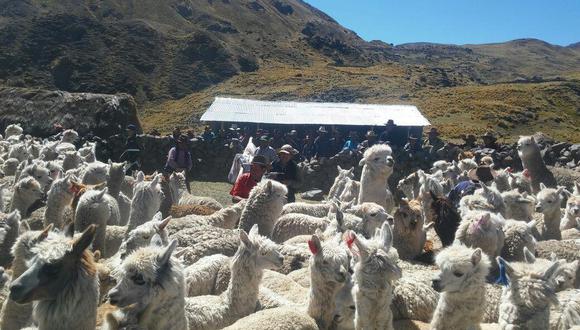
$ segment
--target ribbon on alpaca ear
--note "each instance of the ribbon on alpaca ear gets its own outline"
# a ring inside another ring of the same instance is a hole
[[[509,284],[509,280],[507,277],[506,273],[506,269],[505,264],[503,259],[500,259],[498,263],[499,267],[499,276],[495,282],[495,284],[498,284],[504,286],[508,286]]]

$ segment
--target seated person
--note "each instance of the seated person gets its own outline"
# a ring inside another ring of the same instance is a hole
[[[247,199],[252,188],[257,185],[258,182],[260,182],[264,174],[267,170],[269,164],[267,162],[265,156],[257,155],[252,159],[250,171],[249,173],[245,173],[239,176],[233,186],[229,194],[232,195],[232,202],[237,203],[243,199]]]
[[[291,158],[299,152],[290,145],[283,145],[278,152],[278,160],[272,164],[272,172],[271,178],[284,184],[288,188],[287,199],[287,203],[295,202],[295,192],[300,183],[298,168],[297,164]]]

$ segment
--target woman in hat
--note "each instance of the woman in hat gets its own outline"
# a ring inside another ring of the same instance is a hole
[[[189,181],[189,173],[192,167],[192,157],[188,147],[188,140],[186,136],[182,135],[178,137],[176,146],[170,149],[167,158],[166,164],[164,168],[164,173],[166,176],[176,171],[179,172],[183,171],[186,179],[186,187],[189,193],[190,191],[191,193]]]
[[[298,167],[292,158],[299,152],[291,146],[287,144],[282,146],[278,151],[278,160],[272,164],[272,173],[271,178],[282,183],[287,186],[288,190],[287,199],[288,202],[295,202],[295,192],[299,187],[300,181]]]

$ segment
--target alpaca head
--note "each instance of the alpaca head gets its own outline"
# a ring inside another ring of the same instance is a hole
[[[573,195],[568,198],[566,206],[566,213],[569,217],[574,218],[580,218],[580,195]]]
[[[509,173],[509,180],[508,178],[509,184],[511,189],[516,189],[521,193],[525,192],[530,193],[532,192],[531,185],[531,179],[527,171],[523,171],[525,172],[513,173]]]
[[[115,182],[122,182],[123,179],[124,181],[125,173],[125,168],[126,162],[118,163],[112,162],[109,158],[108,166],[109,164],[108,179]]]
[[[21,222],[21,215],[19,210],[15,210],[8,214],[3,214],[0,220],[0,245],[8,235],[16,237],[19,232]]]
[[[419,194],[420,198],[429,198],[431,193],[433,193],[438,196],[444,195],[443,187],[439,181],[438,176],[442,172],[438,172],[432,175],[427,174],[421,170],[418,170],[417,173],[418,173],[420,189]]]
[[[155,213],[159,210],[162,200],[164,196],[159,183],[161,176],[160,174],[154,177],[152,181],[144,181],[144,176],[138,176],[134,188],[134,195],[131,203],[132,207],[136,207],[140,208],[144,211],[148,218],[152,218]]]
[[[521,261],[521,256],[520,251],[525,249],[533,254],[536,250],[536,240],[533,235],[533,231],[536,225],[536,221],[535,220],[528,222],[513,220],[506,220],[503,229],[506,238],[504,248],[509,248],[509,252],[513,255],[513,261]]]
[[[9,158],[15,158],[19,160],[20,162],[24,161],[28,159],[30,155],[27,146],[23,143],[18,143],[20,144],[12,145],[9,152]]]
[[[137,312],[145,310],[153,302],[161,303],[166,299],[172,299],[167,294],[183,295],[184,286],[183,271],[181,264],[172,255],[177,245],[177,241],[173,240],[165,247],[159,247],[149,246],[137,250],[125,258],[120,268],[115,271],[115,276],[117,280],[117,285],[109,291],[108,295],[111,304],[120,307],[124,307],[134,305]]]
[[[61,138],[61,142],[66,143],[71,143],[71,144],[75,143],[78,139],[79,135],[78,134],[75,130],[71,129],[68,129],[64,131]]]
[[[251,201],[258,201],[259,199],[261,205],[264,205],[264,207],[268,207],[274,212],[279,209],[278,215],[282,211],[282,207],[286,202],[287,189],[285,185],[276,181],[270,180],[263,180],[255,186],[251,191],[248,200],[248,204]]]
[[[338,288],[345,284],[347,279],[350,262],[346,249],[333,240],[329,240],[322,243],[318,235],[314,234],[308,242],[308,245],[312,255],[309,262],[312,282],[312,285],[317,285],[323,287],[331,286]]]
[[[383,207],[375,203],[371,202],[366,202],[359,205],[353,207],[350,212],[356,215],[362,219],[363,225],[363,233],[366,238],[372,237],[375,232],[375,230],[380,228],[386,222],[392,223],[394,219],[385,211]]]
[[[58,144],[58,142],[52,142],[54,143],[49,143],[42,146],[39,153],[39,157],[46,161],[52,161],[57,159],[59,155],[57,151],[56,152],[56,147]]]
[[[79,277],[88,277],[97,276],[92,253],[87,250],[95,236],[96,226],[92,224],[83,232],[81,236],[71,242],[70,237],[60,236],[52,240],[45,240],[37,244],[31,251],[36,255],[30,260],[29,267],[22,275],[12,282],[10,289],[10,299],[20,304],[28,303],[37,300],[52,300],[61,294],[64,288]]]
[[[120,251],[122,250],[121,257],[122,258],[141,247],[149,246],[155,234],[166,237],[167,235],[165,228],[172,218],[171,216],[164,219],[162,217],[161,212],[157,212],[152,220],[138,226],[127,233],[127,236],[122,245]]]
[[[525,193],[521,193],[515,189],[502,193],[501,195],[504,201],[506,208],[506,218],[512,218],[517,215],[526,217],[515,219],[518,220],[527,220],[531,218],[533,214],[536,202],[534,197]]]
[[[538,192],[536,200],[537,200],[535,210],[536,212],[545,214],[555,212],[560,210],[560,206],[562,199],[562,194],[564,191],[564,187],[560,187],[556,189],[552,188],[548,188],[542,183],[540,183],[540,191]]]
[[[547,265],[543,264],[538,265],[525,263],[509,263],[500,257],[496,257],[497,261],[505,270],[509,284],[508,288],[511,293],[511,299],[515,304],[526,307],[532,310],[543,310],[550,304],[558,305],[558,302],[552,278],[559,272],[560,265],[558,260]]]
[[[35,178],[41,185],[41,186],[46,192],[54,180],[50,175],[50,170],[47,168],[38,164],[33,164],[25,167],[21,173],[20,178],[31,177]]]
[[[239,230],[240,245],[236,253],[233,258],[233,261],[239,258],[248,258],[251,262],[255,264],[258,269],[276,269],[282,266],[284,259],[282,255],[279,251],[278,246],[266,237],[259,234],[258,225],[255,223],[247,234],[244,230]]]
[[[507,168],[496,172],[496,175],[494,179],[494,184],[495,182],[496,187],[500,188],[504,191],[510,189],[510,185],[509,180],[510,176],[511,168]]]
[[[335,177],[335,181],[339,181],[344,180],[347,178],[353,179],[354,177],[354,167],[353,167],[349,169],[343,169],[339,166],[341,165],[337,165],[338,174],[336,178]]]
[[[31,177],[27,177],[18,181],[14,187],[15,193],[25,199],[31,204],[34,202],[43,198],[45,194],[39,182],[35,178]]]
[[[464,171],[468,172],[473,169],[476,169],[478,166],[477,162],[475,161],[475,157],[471,158],[465,158],[460,160],[458,164],[459,169],[463,172]]]
[[[185,188],[184,184],[186,179],[184,174],[180,172],[174,172],[170,175],[169,180],[169,190],[171,194],[171,196],[170,196],[174,202],[177,202],[177,197],[178,199],[180,189]]]
[[[358,197],[360,190],[360,182],[354,180],[347,177],[344,189],[339,197],[339,200],[343,202],[350,202],[354,201]]]
[[[67,175],[62,178],[61,179],[60,174],[57,177],[56,181],[53,182],[47,194],[48,196],[48,200],[56,202],[57,201],[63,205],[69,205],[72,201],[77,193],[82,189],[81,185],[76,182],[71,175]]]
[[[486,185],[482,183],[480,188],[475,191],[474,195],[479,195],[485,198],[489,204],[493,206],[495,212],[505,212],[505,204],[502,197],[501,193],[495,189]]]
[[[437,254],[435,261],[440,270],[439,274],[432,280],[432,286],[435,291],[440,292],[459,292],[464,290],[470,285],[476,283],[485,283],[485,279],[488,274],[490,266],[490,261],[488,256],[479,248],[474,249],[461,245],[451,245]]]
[[[18,237],[11,249],[11,252],[14,257],[15,262],[19,261],[23,263],[26,261],[31,260],[34,256],[32,249],[34,247],[38,244],[46,239],[52,239],[59,234],[52,231],[53,225],[49,224],[44,230],[40,231],[23,230]]]
[[[387,176],[387,178],[393,173],[394,160],[390,146],[383,144],[376,144],[364,151],[363,157],[359,163],[359,167],[365,165],[370,169],[376,172]]]
[[[554,279],[557,291],[563,291],[561,290],[571,289],[575,288],[575,284],[579,271],[580,261],[576,260],[572,262],[566,262],[566,260],[560,260],[561,266],[559,272]]]
[[[227,207],[219,211],[223,217],[224,220],[223,225],[224,228],[234,228],[239,221],[242,212],[248,200],[243,200],[229,207]]]
[[[424,223],[422,211],[421,204],[416,200],[407,201],[406,199],[402,199],[399,206],[394,214],[394,226],[403,230],[408,231],[422,230],[423,223]]]
[[[457,178],[461,175],[462,171],[459,167],[457,162],[453,161],[450,166],[443,170],[443,176],[448,179],[450,179],[457,182]]]
[[[74,169],[78,167],[82,164],[82,159],[80,155],[77,151],[66,151],[64,155],[63,162],[63,166],[67,167],[63,169],[66,169],[64,170]]]
[[[418,172],[415,172],[402,179],[398,183],[397,188],[403,192],[407,198],[413,199],[418,197],[419,181],[419,176]]]
[[[12,124],[7,126],[5,130],[5,138],[7,138],[11,136],[20,135],[23,133],[23,130],[20,124],[19,123],[17,124]]]
[[[530,155],[534,153],[539,153],[539,147],[536,142],[533,136],[520,136],[520,138],[517,143],[517,148],[519,157],[522,158],[527,158],[529,154]]]
[[[372,283],[373,289],[377,285],[383,288],[387,285],[401,278],[402,272],[397,264],[398,256],[394,248],[391,252],[393,241],[393,236],[389,223],[384,223],[381,228],[377,229],[373,238],[369,240],[364,239],[352,231],[348,231],[345,236],[345,241],[352,253],[356,256],[357,262],[354,268],[354,274],[355,278],[360,279],[359,285],[364,286],[365,283]]]

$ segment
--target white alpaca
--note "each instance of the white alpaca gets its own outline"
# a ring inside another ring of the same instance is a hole
[[[245,200],[222,209],[210,215],[201,216],[199,215],[191,215],[174,219],[168,227],[169,234],[172,234],[181,230],[198,226],[209,225],[226,229],[233,229],[238,222],[245,205]]]
[[[82,183],[89,185],[95,185],[106,182],[109,170],[109,168],[107,164],[99,162],[94,162],[89,164],[88,164],[85,170],[84,174],[82,178]]]
[[[2,165],[2,170],[6,176],[8,176],[15,175],[20,162],[18,159],[14,158],[8,158]]]
[[[129,217],[128,226],[129,231],[142,224],[152,219],[155,213],[159,210],[163,196],[159,182],[161,175],[156,175],[151,182],[144,181],[144,176],[142,172],[139,172],[134,189],[133,198],[131,202],[131,209]]]
[[[108,166],[107,181],[107,186],[109,194],[116,199],[119,207],[120,215],[120,225],[126,225],[129,219],[130,212],[131,206],[131,199],[121,192],[121,187],[124,181],[125,177],[125,170],[126,162],[120,163],[114,163],[109,160]]]
[[[488,203],[493,207],[491,211],[494,213],[498,213],[505,217],[506,207],[501,193],[494,188],[489,187],[483,183],[480,189],[477,189],[473,195],[479,195],[485,198]]]
[[[63,178],[57,177],[47,194],[47,206],[44,215],[44,226],[47,226],[52,223],[57,229],[61,229],[65,226],[64,217],[66,208],[70,206],[77,192],[79,191],[80,187],[70,176],[66,176]]]
[[[452,245],[441,251],[435,259],[440,271],[439,275],[433,280],[433,287],[436,291],[441,292],[438,303],[431,322],[431,329],[479,329],[482,321],[486,299],[486,279],[490,266],[489,258],[479,248],[474,249],[459,245]]]
[[[504,269],[510,284],[503,289],[499,313],[499,324],[502,329],[549,329],[549,324],[550,304],[558,304],[557,297],[551,279],[557,271],[559,267],[559,262],[554,262],[548,267],[539,267],[534,264],[520,263],[509,263],[498,256],[497,261]]]
[[[356,203],[358,199],[358,196],[360,192],[360,182],[358,181],[347,178],[345,184],[344,189],[340,195],[338,200],[342,203]]]
[[[431,211],[431,205],[433,201],[433,195],[438,196],[444,196],[444,189],[440,182],[437,175],[429,175],[425,173],[421,170],[418,170],[419,183],[420,187],[419,192],[419,199],[421,203],[422,210],[425,223],[431,223],[433,220],[433,214]]]
[[[71,144],[75,143],[78,139],[79,135],[75,130],[71,129],[67,129],[62,132],[61,138],[60,142],[63,143],[71,143]]]
[[[532,221],[528,223],[522,221],[510,220],[506,220],[503,226],[503,231],[505,236],[504,245],[501,252],[501,256],[508,261],[524,261],[523,249],[525,248],[535,254],[536,243],[537,243],[533,235],[533,231],[535,228],[536,222]]]
[[[526,192],[529,194],[533,193],[532,192],[531,181],[529,177],[529,175],[527,171],[522,171],[524,172],[514,173],[509,173],[509,179],[510,188],[518,190],[521,193]]]
[[[285,204],[282,209],[281,215],[284,215],[294,213],[303,214],[321,218],[327,215],[332,206],[332,202],[328,201],[321,203],[316,203],[296,202]]]
[[[331,326],[336,308],[335,297],[346,281],[348,276],[349,258],[345,248],[333,240],[321,243],[317,235],[313,235],[308,244],[313,255],[310,259],[310,286],[308,298],[308,304],[305,311],[301,309],[284,307],[257,312],[239,320],[227,329],[259,329],[263,330],[286,329],[327,329]]]
[[[566,205],[565,214],[561,221],[560,226],[560,230],[563,231],[569,229],[576,228],[580,230],[579,222],[580,218],[580,195],[573,195],[568,198]]]
[[[468,213],[472,211],[483,211],[492,212],[493,206],[489,204],[487,200],[483,195],[477,195],[467,195],[461,198],[459,205],[459,213],[463,216]]]
[[[363,167],[360,180],[361,186],[358,200],[358,204],[365,202],[374,202],[382,206],[387,212],[391,212],[394,206],[393,196],[388,187],[388,180],[393,171],[394,161],[391,148],[388,145],[380,144],[369,148],[364,152],[363,157],[358,165]]]
[[[5,208],[5,200],[4,202],[5,196],[5,191],[9,186],[10,185],[8,182],[4,182],[6,183],[0,184],[0,212],[4,212]]]
[[[286,201],[287,188],[282,184],[278,182],[270,180],[266,180],[259,183],[251,190],[246,206],[242,212],[239,224],[239,228],[248,232],[254,224],[258,224],[261,236],[270,237],[275,222],[278,218]]]
[[[134,252],[125,259],[117,274],[118,284],[108,292],[111,304],[122,308],[132,306],[132,313],[136,318],[135,323],[145,329],[165,329],[188,330],[188,323],[185,313],[185,285],[182,265],[172,254],[178,244],[174,240],[165,248],[154,247],[145,247]]]
[[[58,142],[53,142],[49,143],[45,143],[41,148],[39,153],[39,157],[44,160],[47,161],[53,161],[57,159],[59,155],[56,149]]]
[[[205,196],[196,196],[192,195],[186,190],[185,185],[185,177],[183,173],[176,172],[176,173],[171,174],[169,183],[170,187],[171,195],[174,204],[181,205],[195,204],[207,206],[215,210],[218,210],[224,207],[218,201],[213,198]]]
[[[511,169],[509,168],[505,168],[507,169],[500,170],[495,173],[497,173],[494,179],[493,185],[497,190],[503,194],[505,192],[512,190],[511,186],[509,182]]]
[[[10,211],[18,210],[23,218],[30,216],[28,210],[36,201],[40,200],[44,196],[44,192],[41,187],[40,183],[31,177],[27,177],[17,182],[14,188],[14,192],[10,209]]]
[[[393,237],[389,224],[385,223],[377,231],[374,238],[368,241],[351,232],[347,232],[347,244],[359,256],[354,268],[354,299],[356,307],[354,320],[356,329],[393,329],[393,316],[391,310],[393,283],[401,278],[402,272],[397,265],[397,256],[396,251],[391,252]]]
[[[83,161],[78,152],[74,151],[69,151],[64,153],[64,159],[63,157],[62,167],[65,172],[69,170],[71,170],[78,169],[83,163]]]
[[[501,193],[502,198],[505,204],[505,217],[508,219],[512,219],[522,221],[530,221],[533,217],[534,210],[536,201],[534,197],[525,193],[521,193],[515,189],[507,191]]]
[[[350,169],[342,169],[338,164],[337,166],[338,174],[335,179],[333,184],[330,189],[327,198],[329,200],[338,199],[342,192],[344,191],[347,178],[352,179],[354,178],[354,166]]]
[[[106,251],[106,229],[107,225],[114,225],[118,224],[119,216],[119,212],[117,204],[114,198],[107,194],[107,188],[101,191],[95,190],[90,190],[84,193],[80,198],[76,209],[74,227],[76,232],[83,231],[92,224],[96,224],[96,232],[94,241],[92,247],[94,251],[98,250],[102,251]]]
[[[455,240],[469,247],[475,248],[478,247],[482,249],[486,254],[492,258],[500,255],[504,244],[504,234],[502,230],[503,218],[488,212],[476,211],[472,211],[463,216],[455,235]]]
[[[554,286],[556,292],[574,288],[579,268],[578,268],[580,260],[576,260],[572,262],[567,262],[565,258],[559,261],[559,269],[550,280]],[[553,262],[558,261],[558,259],[555,254],[551,254],[550,259],[538,258],[535,256],[533,251],[531,251],[525,246],[523,250],[524,260],[526,263],[533,264],[538,269],[543,267],[544,269],[549,267]]]
[[[562,194],[564,190],[564,187],[559,187],[558,189],[548,188],[542,183],[540,183],[540,191],[537,195],[537,201],[535,211],[543,214],[543,217],[540,230],[540,239],[545,240],[554,239],[561,240],[560,222],[562,214],[561,213],[560,206],[562,199]]]
[[[37,244],[32,250],[35,255],[30,267],[19,277],[12,282],[10,288],[10,298],[18,303],[28,303],[34,300],[34,318],[39,330],[66,329],[93,330],[96,326],[96,318],[99,295],[99,282],[92,255],[87,249],[95,234],[95,226],[90,226],[80,237],[71,243],[70,238],[62,236],[57,237],[53,240],[46,240]]]
[[[43,191],[48,191],[53,181],[50,175],[50,171],[45,167],[40,165],[36,164],[29,165],[24,168],[20,174],[19,180],[28,177],[32,177],[37,180],[40,184]]]
[[[401,259],[413,259],[422,253],[426,238],[426,231],[435,223],[430,223],[429,226],[425,226],[420,203],[416,200],[408,202],[404,199],[401,200],[399,208],[395,211],[393,223],[394,242],[394,246],[397,250]]]
[[[557,299],[559,303],[558,305],[552,305],[550,312],[550,329],[576,329],[580,328],[580,289],[569,289],[557,293]]]
[[[11,146],[8,153],[8,158],[13,158],[18,159],[19,162],[22,162],[28,160],[30,155],[28,151],[27,147],[24,143],[20,143]]]
[[[239,232],[241,243],[231,262],[231,278],[227,289],[221,296],[200,296],[186,299],[186,313],[189,323],[189,329],[220,329],[233,323],[237,320],[254,312],[258,297],[259,286],[263,273],[263,269],[281,267],[283,260],[282,256],[268,239],[258,234],[258,226],[254,224],[248,236],[243,230]]]
[[[27,262],[35,256],[32,250],[37,244],[47,239],[53,239],[56,234],[51,232],[52,226],[48,226],[42,231],[26,231],[20,235],[12,247],[11,252],[14,257],[12,264],[12,278],[16,279],[29,268]],[[21,329],[32,323],[32,312],[33,308],[32,303],[23,304],[19,304],[8,298],[3,303],[0,319],[0,329]]]
[[[402,179],[398,182],[397,189],[403,192],[407,199],[415,199],[419,197],[420,186],[419,181],[419,175],[418,171],[413,172],[413,173]]]
[[[20,232],[20,224],[21,216],[19,210],[15,210],[8,214],[4,214],[0,215],[2,217],[0,220],[0,228],[3,233],[3,237],[0,243],[0,266],[7,268],[11,263],[13,258],[10,252],[11,248],[18,237]]]
[[[23,130],[20,123],[16,123],[18,124],[11,124],[6,127],[5,131],[4,138],[7,139],[11,136],[18,136],[22,134],[23,132]]]
[[[475,161],[475,157],[471,158],[466,158],[459,161],[458,166],[462,172],[464,171],[468,172],[473,169],[476,169],[478,166],[477,162]]]

